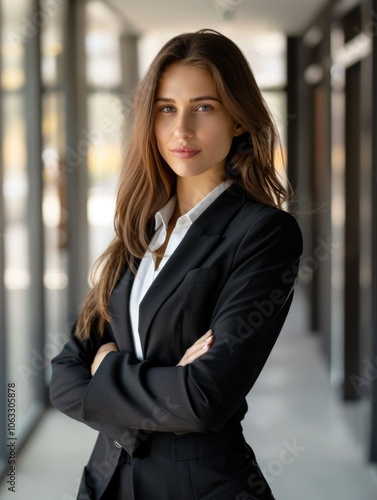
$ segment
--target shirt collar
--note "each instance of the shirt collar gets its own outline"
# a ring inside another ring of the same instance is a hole
[[[168,225],[168,224],[174,212],[176,204],[176,196],[173,196],[155,215],[155,230],[157,230],[163,225],[166,230]]]

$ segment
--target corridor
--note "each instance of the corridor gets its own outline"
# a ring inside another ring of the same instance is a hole
[[[377,158],[377,0],[191,0],[27,0],[1,0],[0,97],[0,498],[6,500],[74,500],[83,468],[91,452],[97,433],[53,410],[48,397],[52,358],[57,355],[88,291],[88,276],[93,264],[113,238],[116,188],[133,127],[133,107],[137,86],[160,47],[177,33],[207,29],[218,31],[235,41],[249,62],[262,95],[278,128],[281,145],[275,168],[283,183],[290,182],[295,196],[284,207],[296,217],[303,234],[304,245],[295,300],[283,330],[263,371],[248,397],[249,409],[243,428],[277,500],[377,500]],[[16,494],[8,490],[9,443],[17,433]],[[248,132],[248,142],[264,136],[264,126]],[[255,160],[255,146],[245,152]],[[251,110],[253,128],[258,119]]]

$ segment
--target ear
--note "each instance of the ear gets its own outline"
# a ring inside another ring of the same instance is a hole
[[[234,137],[236,137],[242,135],[245,131],[243,127],[238,123],[235,126],[235,130]]]

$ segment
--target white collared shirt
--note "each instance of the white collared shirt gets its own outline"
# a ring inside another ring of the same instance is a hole
[[[135,278],[130,297],[130,316],[136,356],[140,360],[144,359],[140,339],[138,328],[139,318],[139,307],[141,302],[152,283],[185,236],[189,228],[194,222],[218,196],[228,188],[231,182],[227,180],[220,184],[188,212],[177,219],[175,227],[171,234],[164,254],[159,264],[158,269],[155,269],[156,257],[155,252],[164,244],[167,233],[168,224],[174,212],[176,205],[176,196],[172,197],[155,215],[155,233],[149,245],[149,251],[147,251],[141,261]]]

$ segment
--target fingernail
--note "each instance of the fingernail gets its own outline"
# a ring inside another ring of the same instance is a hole
[[[203,346],[202,349],[204,351],[208,349],[209,347],[209,345],[207,344]]]
[[[213,335],[212,335],[206,339],[205,342],[207,342],[207,343],[211,341],[213,337]]]

